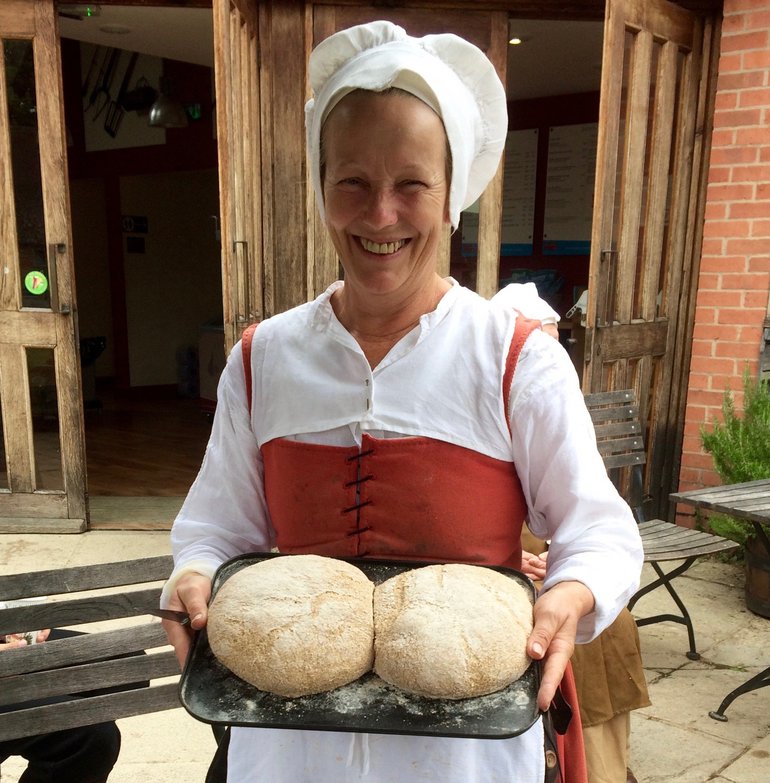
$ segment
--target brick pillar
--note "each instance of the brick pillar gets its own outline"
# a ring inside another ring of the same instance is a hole
[[[701,449],[700,426],[721,415],[723,392],[728,386],[735,392],[736,406],[739,410],[742,399],[742,376],[745,366],[756,376],[762,345],[763,323],[768,314],[770,290],[770,0],[725,0],[703,243],[698,288],[686,411],[680,482],[681,490],[721,484],[719,476],[713,471],[711,457]]]

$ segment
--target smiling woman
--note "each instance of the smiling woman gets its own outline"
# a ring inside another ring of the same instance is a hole
[[[229,358],[219,386],[217,410],[204,464],[171,531],[176,567],[164,590],[163,605],[190,613],[194,631],[205,627],[214,572],[224,561],[244,553],[276,549],[283,555],[313,554],[341,558],[521,567],[521,528],[526,515],[538,536],[552,541],[544,589],[534,604],[532,633],[525,634],[526,655],[543,663],[536,707],[547,712],[558,688],[569,700],[575,695],[568,662],[576,640],[589,641],[613,620],[638,585],[642,553],[635,521],[607,477],[572,363],[560,345],[505,304],[505,297],[489,301],[436,272],[441,235],[482,192],[498,169],[507,130],[505,92],[493,66],[481,50],[451,33],[414,38],[395,25],[382,21],[342,30],[312,52],[308,69],[314,98],[305,105],[309,168],[319,208],[346,275],[315,300],[268,319],[246,333]],[[346,781],[484,783],[494,778],[519,783],[586,783],[580,724],[575,718],[567,731],[557,764],[550,721],[539,721],[523,733],[496,742],[406,732],[394,735],[315,731],[310,720],[297,730],[233,727],[227,759],[229,783],[264,779],[278,783]],[[191,630],[168,622],[166,629],[181,661],[190,650]]]

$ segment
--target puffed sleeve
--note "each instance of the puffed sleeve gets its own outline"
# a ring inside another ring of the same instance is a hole
[[[550,540],[547,575],[543,585],[545,591],[561,581],[574,580],[584,583],[594,594],[595,610],[579,622],[577,642],[588,642],[610,624],[638,588],[643,558],[641,540],[631,511],[610,480],[597,449],[594,430],[573,365],[566,352],[555,340],[535,330],[528,339],[520,355],[513,380],[509,403],[514,459],[528,506],[530,529],[539,538]]]
[[[216,410],[211,433],[200,470],[172,527],[171,538],[175,568],[165,588],[161,603],[168,598],[178,577],[191,570],[211,577],[221,563],[239,554],[256,551],[268,551],[271,546],[271,529],[263,491],[263,462],[251,425],[246,393],[241,343],[238,342],[231,353],[218,385]]]
[[[530,281],[524,284],[516,283],[508,284],[492,297],[491,302],[517,311],[527,318],[537,320],[544,324],[557,324],[560,320],[558,313],[544,300],[539,295],[536,285]]]

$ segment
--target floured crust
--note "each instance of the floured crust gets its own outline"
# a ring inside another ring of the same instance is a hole
[[[372,612],[373,584],[361,570],[344,561],[313,555],[292,555],[264,560],[239,570],[221,586],[209,608],[208,639],[214,655],[235,674],[260,689],[283,696],[294,697],[327,691],[353,681],[371,669],[373,658],[373,621]]]
[[[458,699],[481,696],[504,688],[523,674],[531,662],[524,649],[533,626],[532,601],[524,588],[514,580],[496,571],[482,567],[456,564],[423,567],[404,572],[378,585],[374,593],[375,655],[374,671],[384,680],[405,691],[433,698]]]

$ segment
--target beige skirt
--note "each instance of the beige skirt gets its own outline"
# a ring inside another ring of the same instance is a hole
[[[588,727],[600,724],[621,713],[650,705],[646,681],[641,656],[639,636],[635,620],[628,610],[624,609],[610,626],[589,644],[577,644],[571,659],[578,697],[582,725]],[[522,533],[522,545],[525,550],[539,554],[546,550],[545,543],[532,535],[525,527]]]
[[[620,713],[651,705],[641,658],[639,636],[635,620],[628,610],[624,609],[613,623],[592,642],[576,645],[572,660],[583,726],[593,726],[608,720]]]

